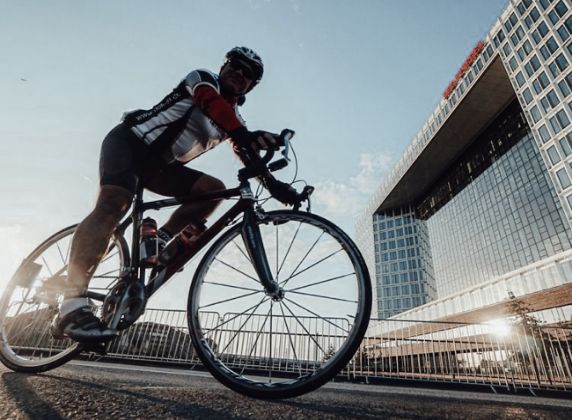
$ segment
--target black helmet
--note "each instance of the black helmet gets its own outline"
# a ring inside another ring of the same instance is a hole
[[[252,67],[255,72],[255,79],[252,84],[251,88],[258,84],[262,78],[264,69],[261,57],[255,52],[253,50],[246,47],[236,47],[227,52],[225,59],[225,63],[235,58],[239,58],[247,63],[252,66]]]

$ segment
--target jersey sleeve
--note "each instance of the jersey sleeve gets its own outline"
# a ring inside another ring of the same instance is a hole
[[[218,76],[208,70],[204,69],[199,69],[193,71],[188,74],[184,80],[187,88],[191,95],[195,97],[195,90],[200,86],[209,86],[213,89],[220,95],[220,88],[218,80]]]

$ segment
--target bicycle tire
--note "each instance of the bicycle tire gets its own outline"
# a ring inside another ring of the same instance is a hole
[[[58,367],[70,360],[81,351],[80,344],[69,339],[55,339],[49,331],[50,322],[57,312],[63,293],[61,286],[66,274],[69,255],[69,246],[77,225],[72,225],[55,233],[39,245],[26,257],[9,282],[0,299],[0,361],[7,367],[17,372],[40,373]],[[110,243],[114,244],[103,259],[93,277],[89,288],[103,294],[114,285],[123,268],[129,265],[129,252],[124,237],[114,235]],[[99,310],[101,304],[94,304],[94,310]],[[115,265],[119,267],[110,271]]]
[[[251,397],[267,399],[289,398],[312,391],[330,380],[346,366],[361,343],[369,322],[372,295],[369,274],[363,258],[355,244],[341,229],[322,217],[309,213],[297,211],[273,211],[258,220],[273,274],[285,291],[282,300],[265,299],[262,285],[254,286],[254,269],[246,271],[250,261],[245,249],[240,247],[242,223],[230,228],[207,251],[197,268],[189,292],[187,311],[189,330],[198,357],[215,378],[231,389]],[[315,232],[320,234],[318,239],[306,254],[296,267],[285,279],[280,277],[296,241],[300,240],[306,248]],[[248,306],[262,296],[259,305],[242,313],[220,314],[218,308],[225,304]],[[323,235],[327,236],[326,249],[340,248],[333,253],[314,250]],[[338,266],[355,272],[335,277],[334,272]],[[329,265],[311,274],[317,265],[324,262]],[[235,289],[245,294],[237,297],[228,297]],[[353,314],[337,317],[349,308],[353,308]],[[266,343],[266,350],[258,348],[258,341]],[[277,315],[273,315],[274,304],[281,308]],[[310,264],[309,254],[318,253],[311,257],[319,263]],[[326,276],[325,280],[316,281],[316,276]],[[213,290],[220,296],[208,297]],[[276,355],[276,348],[281,348],[281,355]],[[321,295],[331,290],[332,296]],[[222,274],[226,268],[232,275]],[[281,244],[289,243],[288,247],[281,248]],[[311,232],[302,234],[302,228]],[[281,236],[290,240],[279,241]],[[258,324],[254,323],[253,317],[258,318]],[[327,306],[324,301],[336,304]],[[223,293],[215,291],[222,287]],[[234,263],[229,264],[232,255]]]

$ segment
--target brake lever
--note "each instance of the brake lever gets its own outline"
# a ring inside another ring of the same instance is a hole
[[[283,146],[281,153],[285,159],[289,162],[290,160],[289,155],[290,147],[290,142],[292,138],[295,134],[295,131],[288,129],[284,129],[280,134],[279,139],[280,137],[280,142]]]

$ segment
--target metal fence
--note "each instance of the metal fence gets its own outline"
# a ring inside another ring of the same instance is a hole
[[[356,354],[340,375],[366,381],[370,378],[395,378],[491,385],[512,388],[572,390],[572,328],[561,326],[544,326],[533,323],[514,320],[505,324],[474,324],[393,320],[371,320],[368,333]],[[147,310],[142,319],[123,333],[114,343],[107,357],[185,365],[193,367],[199,364],[187,331],[185,311],[157,310]],[[339,339],[326,332],[319,336],[309,337],[292,329],[288,334],[296,334],[296,346],[303,351],[310,351],[316,342],[329,343]],[[248,346],[245,340],[261,339],[261,335],[253,323],[250,333],[246,332],[233,344],[237,346]],[[274,363],[280,362],[278,368],[291,372],[294,364],[285,351],[284,357],[274,357]],[[265,369],[265,361],[251,356],[249,367]],[[215,325],[224,315],[210,313],[204,315],[211,318]],[[285,342],[275,344],[277,348],[285,348],[290,345]],[[246,363],[243,357],[235,363]],[[273,339],[281,340],[279,335]]]

